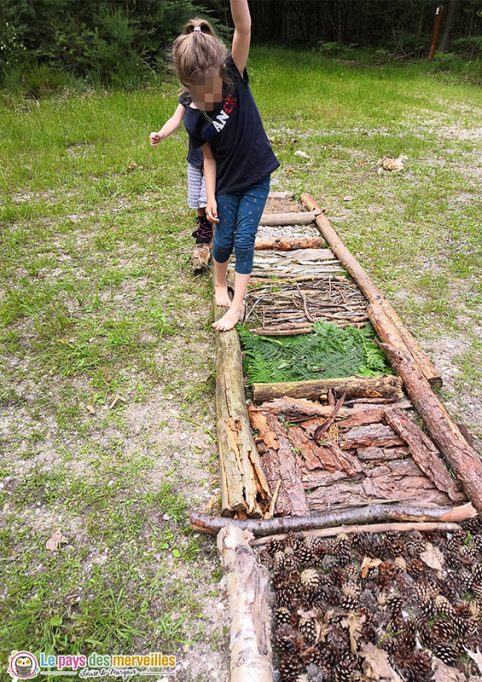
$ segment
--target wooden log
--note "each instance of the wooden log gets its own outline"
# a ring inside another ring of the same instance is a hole
[[[310,333],[313,331],[313,324],[306,325],[302,324],[298,325],[293,324],[286,328],[281,326],[272,328],[254,328],[250,330],[253,334],[267,336],[291,336]]]
[[[286,417],[289,421],[296,422],[303,422],[308,420],[308,425],[311,418],[315,419],[319,417],[327,417],[331,415],[333,408],[331,405],[321,404],[320,402],[299,398],[286,396],[264,402],[259,405],[251,404],[250,409],[263,412],[269,412],[273,414],[281,414]],[[347,419],[353,418],[357,415],[369,414],[374,413],[375,417],[366,423],[380,422],[383,420],[385,409],[395,408],[402,409],[408,409],[412,407],[411,403],[408,400],[404,399],[393,403],[380,405],[376,403],[356,403],[356,407],[348,407],[342,406],[338,412],[338,418],[343,421],[339,422],[339,426],[343,427]],[[362,424],[348,422],[348,426],[356,426]]]
[[[229,600],[230,630],[230,682],[272,682],[273,676],[271,640],[271,628],[268,592],[269,576],[267,569],[258,562],[256,552],[248,545],[254,535],[232,525],[220,529],[217,539],[217,544],[222,563],[225,585]]]
[[[264,414],[252,409],[248,405],[248,410],[252,428],[258,431],[255,441],[261,454],[261,461],[271,490],[274,490],[278,483],[280,483],[274,508],[274,512],[278,515],[288,514],[293,515],[305,515],[309,510],[301,478],[301,472],[295,456],[292,450],[284,428],[275,416],[269,413]],[[261,450],[260,443],[265,447]]]
[[[422,506],[415,504],[396,503],[392,504],[378,504],[362,507],[329,511],[303,517],[286,517],[257,520],[253,519],[239,520],[228,519],[221,516],[211,516],[191,510],[189,517],[191,526],[198,531],[207,533],[216,534],[224,527],[230,525],[238,528],[250,530],[256,537],[271,535],[275,533],[309,531],[319,528],[329,528],[344,524],[349,525],[368,523],[395,521],[435,521],[459,523],[470,518],[477,516],[477,512],[470,503],[458,507],[448,506]]]
[[[259,225],[275,226],[294,225],[307,225],[313,223],[321,210],[316,210],[305,212],[266,213],[262,214]]]
[[[351,377],[290,382],[268,383],[263,384],[257,383],[252,383],[253,400],[261,401],[288,396],[298,398],[318,399],[327,396],[330,389],[334,391],[337,398],[344,393],[349,397],[380,397],[398,400],[403,398],[402,385],[401,379],[396,376],[383,376],[381,377]]]
[[[207,269],[209,265],[211,257],[211,244],[196,244],[192,251],[191,258],[191,267],[193,272],[201,272]]]
[[[369,302],[380,304],[395,326],[404,352],[410,354],[420,369],[422,373],[431,385],[442,386],[442,379],[440,373],[436,370],[409,330],[405,327],[394,309],[382,293],[369,277],[366,272],[343,243],[325,215],[321,211],[315,219],[316,225],[333,252],[344,266],[358,285]],[[317,203],[309,194],[305,193],[300,196],[303,203],[309,210],[320,210]]]
[[[389,344],[382,344],[395,368],[402,379],[407,392],[417,411],[422,418],[434,443],[450,465],[461,482],[464,490],[477,509],[482,510],[482,462],[480,457],[466,441],[457,426],[453,421],[443,405],[433,391],[430,385],[410,356],[401,353]]]
[[[289,251],[308,248],[322,248],[325,244],[324,239],[321,237],[314,236],[316,237],[280,237],[272,239],[256,239],[255,244],[255,250],[270,250],[275,249],[285,251]]]
[[[430,439],[418,426],[399,410],[387,410],[385,417],[387,422],[396,433],[408,444],[411,456],[420,468],[439,490],[446,492],[451,500],[459,502],[465,499],[465,495],[461,492],[459,483],[453,480],[439,452]]]
[[[222,510],[223,515],[231,516],[235,513],[250,516],[261,517],[269,513],[271,494],[252,435],[245,400],[241,350],[237,331],[233,329],[225,332],[216,333],[216,419],[218,448],[220,467]],[[216,320],[225,313],[225,309],[215,305],[215,314]]]

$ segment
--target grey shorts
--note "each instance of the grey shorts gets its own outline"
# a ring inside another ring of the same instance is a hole
[[[187,174],[188,188],[188,206],[191,208],[205,208],[207,203],[205,182],[203,170],[188,162]]]

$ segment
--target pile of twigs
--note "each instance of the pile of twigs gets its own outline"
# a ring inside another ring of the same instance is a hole
[[[260,333],[269,333],[293,330],[299,332],[310,331],[313,323],[317,321],[331,322],[339,326],[353,325],[360,326],[368,320],[366,300],[356,285],[347,279],[328,276],[310,281],[275,284],[251,288],[247,297],[246,313],[244,322]]]

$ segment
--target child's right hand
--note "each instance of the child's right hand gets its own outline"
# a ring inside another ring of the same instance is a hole
[[[207,220],[212,223],[218,223],[219,221],[217,210],[217,202],[213,199],[209,200],[208,198],[207,204],[205,209]]]
[[[151,132],[149,138],[150,136],[150,144],[153,146],[157,145],[162,139],[163,139],[159,133],[160,132]]]

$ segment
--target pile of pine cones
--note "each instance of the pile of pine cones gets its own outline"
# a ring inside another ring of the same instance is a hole
[[[477,663],[466,651],[477,652],[482,643],[482,520],[477,517],[461,524],[461,529],[451,533],[433,532],[340,534],[336,538],[298,537],[292,533],[282,540],[270,539],[260,553],[260,559],[270,569],[276,602],[274,609],[274,647],[277,657],[281,682],[348,682],[382,678],[366,676],[369,661],[363,656],[364,646],[374,645],[401,679],[407,682],[427,682],[434,679],[434,664],[438,660],[468,676],[479,674]]]

